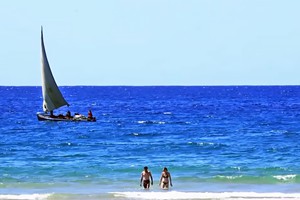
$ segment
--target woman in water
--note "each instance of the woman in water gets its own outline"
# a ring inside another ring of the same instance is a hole
[[[169,173],[167,168],[165,167],[164,166],[163,172],[162,172],[159,184],[162,189],[168,189],[169,187],[169,182],[171,187],[172,185],[172,181],[170,173]]]

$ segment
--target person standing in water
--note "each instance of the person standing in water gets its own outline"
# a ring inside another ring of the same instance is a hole
[[[141,176],[140,182],[140,186],[142,186],[142,182],[143,184],[144,189],[149,189],[150,187],[150,178],[151,180],[151,185],[153,185],[153,179],[152,175],[150,171],[148,171],[148,167],[146,165],[144,168],[144,171],[142,171]]]
[[[170,185],[171,186],[172,186],[172,182],[171,175],[168,171],[168,170],[165,166],[161,175],[160,181],[159,182],[159,186],[163,189],[169,189],[169,183]]]

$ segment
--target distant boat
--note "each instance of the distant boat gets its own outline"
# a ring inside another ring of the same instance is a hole
[[[76,114],[73,116],[67,113],[67,115],[65,116],[61,114],[59,115],[54,115],[53,112],[54,110],[59,108],[63,106],[69,106],[69,105],[63,96],[58,87],[56,83],[52,73],[50,67],[46,54],[43,37],[43,30],[41,27],[41,53],[42,75],[42,82],[43,104],[43,109],[44,113],[37,113],[37,116],[38,120],[42,121],[46,120],[51,121],[78,121],[95,122],[96,118],[92,116],[91,111],[89,111],[88,117],[85,116],[80,114]]]

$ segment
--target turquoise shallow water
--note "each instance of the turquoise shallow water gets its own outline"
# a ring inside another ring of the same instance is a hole
[[[260,198],[298,198],[300,182],[299,152],[300,148],[300,86],[216,87],[61,87],[64,96],[72,107],[59,109],[55,114],[64,113],[69,109],[72,113],[77,112],[84,114],[91,108],[98,121],[93,123],[39,122],[35,114],[42,111],[41,87],[0,87],[1,98],[0,111],[0,199],[79,199],[201,199]],[[154,175],[154,185],[150,191],[143,191],[139,186],[140,173],[146,164]],[[164,166],[168,167],[173,178],[174,187],[168,192],[159,190],[158,182],[161,171]],[[287,193],[294,196],[288,197]]]

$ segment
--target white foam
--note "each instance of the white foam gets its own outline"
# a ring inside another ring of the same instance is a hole
[[[165,192],[152,192],[148,191],[150,192],[117,192],[113,193],[115,197],[119,197],[133,199],[183,199],[181,200],[188,199],[227,199],[225,200],[234,199],[247,199],[251,200],[256,199],[269,199],[267,200],[276,199],[300,199],[300,193],[289,193],[291,194],[285,193],[267,193],[245,192],[224,192],[220,193],[200,192],[179,192],[175,191]]]
[[[4,194],[0,195],[0,199],[3,200],[9,200],[7,199],[12,200],[41,200],[46,199],[52,194],[11,194],[3,195]]]
[[[165,112],[162,114],[167,115],[171,115],[173,113],[171,112]]]
[[[277,175],[279,176],[274,176],[274,178],[277,178],[275,179],[286,181],[291,180],[297,177],[295,176],[297,175]]]
[[[240,175],[238,176],[216,176],[219,178],[224,179],[228,179],[232,180],[237,179],[242,177],[244,176]]]

